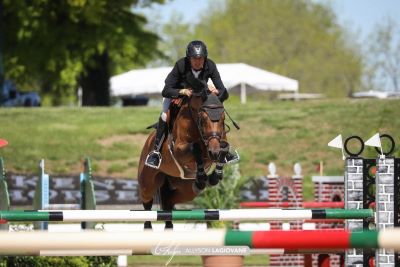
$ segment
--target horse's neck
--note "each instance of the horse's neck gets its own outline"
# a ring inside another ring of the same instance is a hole
[[[197,127],[194,120],[193,116],[195,115],[190,110],[189,104],[187,103],[183,105],[182,106],[176,118],[173,128],[173,135],[175,140],[179,137],[177,132],[187,132],[185,131],[186,129],[189,133],[193,133],[196,132],[197,135]]]

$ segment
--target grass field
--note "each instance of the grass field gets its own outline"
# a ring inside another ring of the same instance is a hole
[[[304,102],[282,102],[252,101],[245,105],[240,105],[237,98],[233,97],[225,104],[228,110],[241,126],[241,130],[236,131],[233,127],[228,136],[230,141],[239,151],[241,156],[240,169],[243,176],[255,176],[267,173],[267,164],[272,161],[277,164],[279,174],[291,175],[294,162],[301,162],[305,176],[304,191],[304,199],[312,199],[311,175],[317,174],[316,165],[323,160],[325,175],[343,175],[343,163],[340,151],[327,147],[327,143],[339,133],[343,134],[344,138],[355,134],[360,136],[365,140],[377,132],[391,134],[399,144],[400,139],[400,100],[328,100]],[[0,155],[4,157],[7,170],[22,173],[37,173],[38,161],[43,157],[46,161],[46,171],[51,174],[78,174],[81,170],[81,162],[86,155],[92,158],[94,174],[99,176],[136,178],[139,154],[149,130],[144,129],[158,119],[159,107],[136,107],[134,108],[72,108],[0,109],[0,137],[9,140],[9,145],[1,150]],[[138,256],[129,256],[129,266],[165,266],[170,257]],[[198,256],[180,256],[172,259],[168,266],[199,266],[202,259]],[[267,266],[268,256],[245,256],[245,266]],[[375,157],[376,153],[373,149],[369,148],[364,152],[363,157]],[[394,153],[398,158],[400,154],[398,147]]]
[[[237,121],[242,128],[238,131],[233,128],[228,137],[230,141],[239,151],[241,156],[240,169],[243,176],[253,176],[267,173],[267,164],[272,161],[276,163],[278,174],[291,175],[294,162],[301,162],[306,182],[305,187],[307,191],[311,175],[316,174],[316,167],[322,159],[326,175],[342,175],[343,167],[340,151],[327,147],[327,143],[339,133],[346,137],[356,134],[365,139],[377,132],[391,134],[398,143],[400,128],[400,100],[327,100],[304,102],[283,102],[251,101],[245,105],[239,105],[236,97],[227,101],[226,106],[230,113]],[[95,175],[114,177],[129,177],[136,178],[137,168],[141,148],[149,131],[144,128],[157,120],[159,107],[135,107],[133,108],[74,108],[0,109],[0,121],[1,125],[0,138],[8,139],[9,145],[1,150],[8,171],[24,173],[36,173],[38,161],[43,157],[46,161],[46,171],[51,174],[75,174],[81,171],[81,162],[85,156],[91,156]],[[376,152],[369,147],[364,153],[364,157],[375,156]],[[398,148],[395,155],[399,156]]]

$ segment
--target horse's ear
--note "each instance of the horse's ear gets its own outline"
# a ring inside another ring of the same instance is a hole
[[[187,82],[193,90],[193,91],[197,92],[201,92],[203,90],[207,89],[208,87],[207,83],[204,81],[200,79],[196,78],[192,75],[190,75],[190,74],[186,76],[186,80]]]
[[[203,80],[199,80],[201,85],[199,89],[201,90],[201,94],[203,102],[206,101],[206,100],[208,96],[208,84]]]

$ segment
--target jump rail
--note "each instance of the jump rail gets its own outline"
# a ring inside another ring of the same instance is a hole
[[[203,220],[207,221],[258,220],[264,220],[268,221],[277,220],[299,220],[322,219],[358,219],[371,218],[375,215],[372,209],[354,209],[350,210],[338,209],[315,209],[311,210],[303,209],[298,210],[290,209],[232,209],[230,210],[184,210],[162,211],[124,210],[76,210],[54,211],[46,211],[42,210],[36,211],[0,211],[0,220],[11,221],[62,221],[66,222],[97,221],[105,222],[114,221],[157,221],[180,220],[192,220],[196,221]]]
[[[151,231],[135,232],[113,232],[91,231],[66,233],[50,232],[0,232],[0,255],[64,255],[68,252],[72,255],[82,254],[97,251],[101,254],[108,255],[114,251],[125,254],[146,254],[157,248],[164,246],[176,248],[182,247],[227,246],[246,246],[250,248],[263,249],[310,250],[320,249],[327,250],[347,249],[351,248],[370,249],[384,248],[400,251],[400,229],[389,229],[385,231],[352,232],[345,230],[324,230],[286,231],[251,231],[213,230],[193,232],[179,232],[173,231],[155,232]]]
[[[293,202],[243,202],[239,204],[241,207],[250,208],[285,208],[292,207],[297,203]],[[302,202],[300,203],[303,208],[344,208],[344,202]]]

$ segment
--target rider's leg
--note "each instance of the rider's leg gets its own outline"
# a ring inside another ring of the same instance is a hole
[[[162,160],[160,151],[165,137],[165,134],[167,126],[166,119],[167,121],[167,113],[171,100],[172,99],[164,98],[163,101],[163,108],[157,127],[154,144],[154,150],[150,152],[146,159],[145,164],[146,165],[153,168],[158,169],[160,165]]]

